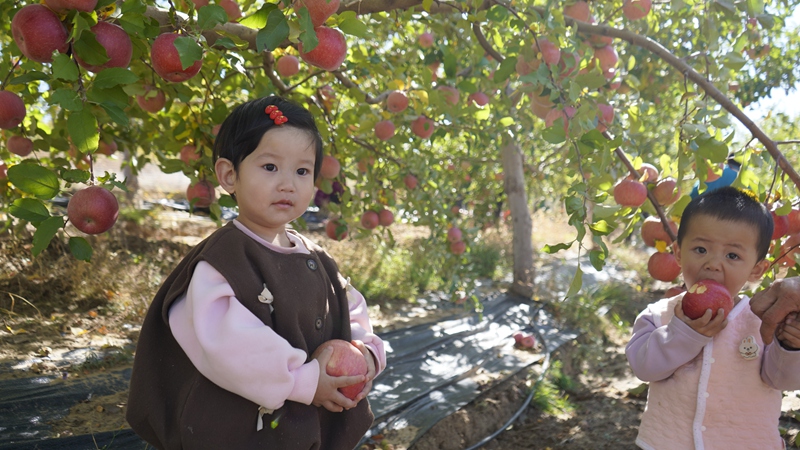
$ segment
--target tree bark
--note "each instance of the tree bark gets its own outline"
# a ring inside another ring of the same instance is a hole
[[[533,263],[532,220],[528,206],[526,189],[525,189],[522,154],[517,144],[513,141],[504,145],[501,152],[504,175],[504,187],[511,213],[512,223],[513,283],[509,290],[513,293],[531,299],[533,292],[533,278],[534,274]]]

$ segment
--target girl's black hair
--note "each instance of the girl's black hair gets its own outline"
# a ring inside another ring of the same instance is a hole
[[[223,122],[214,143],[213,159],[214,163],[220,158],[225,158],[231,161],[234,169],[238,173],[239,164],[256,149],[264,134],[275,127],[293,127],[307,132],[312,139],[315,149],[314,179],[317,179],[323,159],[323,142],[313,117],[307,109],[293,102],[278,96],[269,96],[249,101],[236,107]],[[270,105],[275,105],[289,121],[277,126],[264,109]]]
[[[706,192],[694,198],[685,209],[681,218],[677,239],[679,246],[682,242],[693,218],[698,215],[706,215],[719,220],[745,223],[756,228],[757,232],[757,253],[760,261],[765,258],[769,248],[774,226],[772,215],[763,204],[756,199],[753,195],[734,187],[726,186]]]

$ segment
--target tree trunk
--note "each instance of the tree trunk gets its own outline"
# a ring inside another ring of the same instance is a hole
[[[534,274],[533,265],[532,220],[528,206],[524,179],[522,153],[516,143],[512,141],[502,147],[502,162],[504,173],[504,187],[511,213],[512,222],[513,282],[510,291],[515,294],[528,298],[532,297],[533,291],[533,278]]]

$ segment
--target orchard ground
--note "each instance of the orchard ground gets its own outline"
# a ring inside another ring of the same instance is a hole
[[[64,368],[48,362],[20,363],[13,373],[0,373],[4,377],[66,372],[68,377],[102,376],[105,371],[130,366],[138,329],[150,300],[163,279],[192,245],[216,229],[216,224],[204,217],[167,209],[144,211],[124,206],[120,220],[110,232],[90,239],[96,251],[90,264],[74,260],[65,245],[53,244],[34,260],[30,256],[30,241],[0,237],[0,315],[4,324],[0,332],[0,361],[20,361],[92,347],[106,350],[105,356]],[[565,287],[544,284],[536,286],[535,296],[564,327],[580,330],[582,335],[553,354],[553,365],[544,382],[537,384],[533,402],[510,428],[484,446],[488,449],[631,449],[646,396],[645,386],[631,374],[623,351],[634,317],[648,303],[658,298],[668,284],[654,282],[647,275],[646,266],[649,250],[634,237],[631,243],[614,247],[610,265],[623,268],[629,279],[585,290],[565,302],[552,294]],[[500,382],[484,377],[480,397],[437,424],[411,447],[417,449],[464,449],[494,432],[518,410],[533,387],[538,372],[532,369]],[[68,416],[52,424],[53,436],[69,436],[127,428],[124,418],[126,392],[98,398],[76,405]],[[436,320],[454,313],[469,314],[468,308],[450,303],[446,308],[428,308],[410,298],[377,294],[369,298],[372,321],[378,332]],[[398,264],[409,253],[375,250],[373,240],[330,241],[322,231],[306,233],[330,251],[344,272],[373,271]],[[510,224],[504,224],[483,234],[483,248],[492,248],[501,256],[493,275],[482,281],[483,293],[506,290],[510,263]],[[167,175],[147,169],[139,176],[140,192],[144,200],[182,199],[189,180],[179,174]],[[557,209],[534,213],[534,248],[571,238],[564,215]],[[800,400],[797,393],[786,394],[782,422],[789,448],[800,430]],[[415,241],[426,236],[426,232],[397,222],[391,228],[398,248],[410,249]],[[413,292],[405,272],[382,273],[384,292]],[[538,269],[561,264],[569,254],[536,255]],[[400,449],[395,436],[386,435],[378,448]],[[101,160],[96,170],[116,170],[113,159]]]

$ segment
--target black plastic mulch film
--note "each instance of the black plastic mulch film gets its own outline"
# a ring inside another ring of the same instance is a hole
[[[381,334],[387,349],[387,369],[376,378],[369,398],[375,417],[373,427],[362,442],[369,442],[370,436],[402,429],[403,444],[410,446],[438,422],[476,398],[481,392],[473,377],[479,369],[507,379],[525,368],[544,361],[558,347],[576,337],[576,333],[557,329],[549,316],[529,303],[502,293],[485,300],[483,315],[474,314],[391,331]],[[144,449],[146,444],[129,429],[52,439],[50,424],[69,414],[70,407],[92,398],[126,391],[130,376],[130,368],[80,378],[63,380],[54,376],[0,379],[0,450],[13,449]],[[543,344],[535,352],[515,350],[512,336],[515,331],[534,332]],[[540,364],[539,370],[546,371],[546,364]]]

